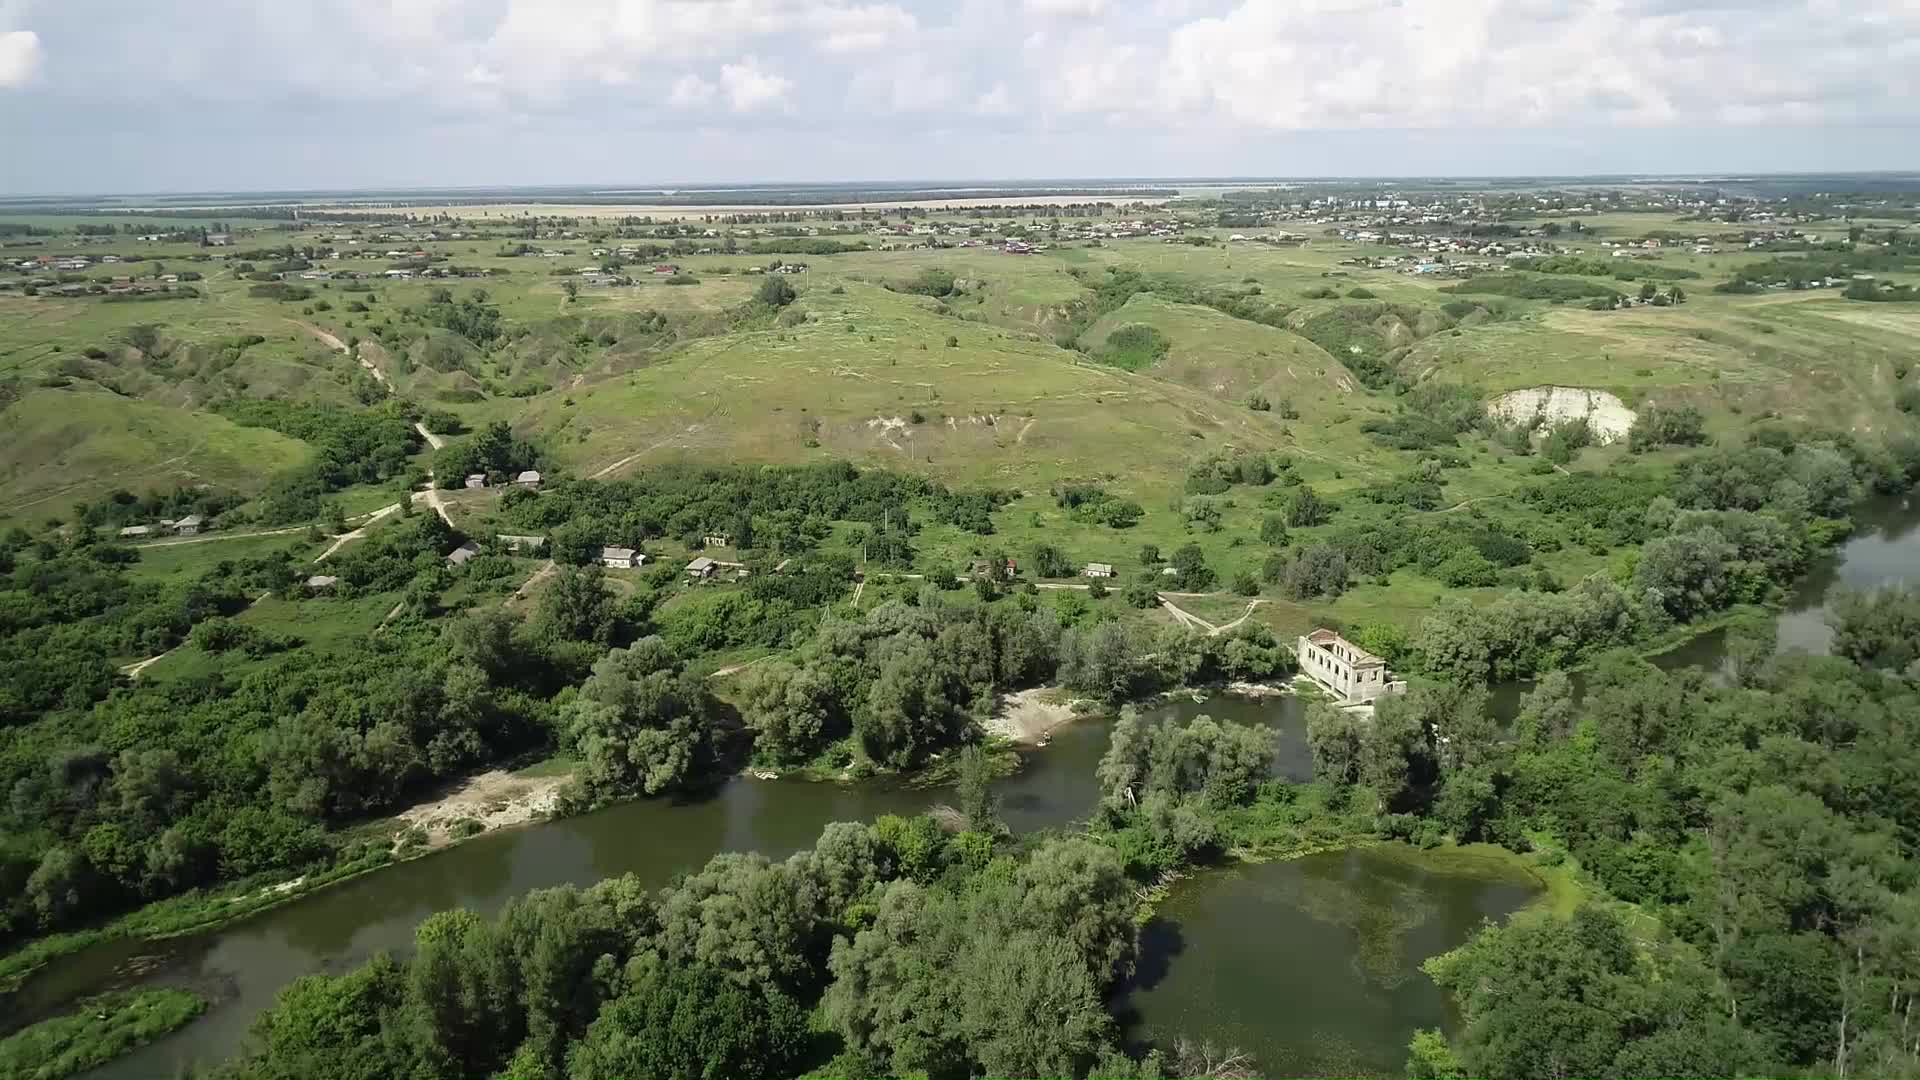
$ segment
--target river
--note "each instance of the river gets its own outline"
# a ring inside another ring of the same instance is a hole
[[[207,989],[215,1001],[202,1020],[89,1074],[102,1079],[171,1076],[186,1062],[222,1059],[238,1050],[252,1021],[282,987],[303,974],[346,971],[381,950],[405,951],[416,925],[431,912],[459,907],[490,915],[529,890],[634,873],[647,886],[663,885],[722,851],[756,851],[777,858],[809,846],[826,823],[920,811],[953,795],[884,782],[847,785],[739,778],[699,800],[631,802],[583,816],[478,837],[437,855],[394,865],[210,932],[161,941],[113,941],[56,962],[27,982],[11,1005],[31,1011],[112,986],[157,982]],[[1149,935],[1142,977],[1125,1005],[1139,1030],[1158,1037],[1181,1031],[1243,1045],[1270,1071],[1398,1071],[1409,1032],[1444,1018],[1438,991],[1415,970],[1421,958],[1461,943],[1483,917],[1503,916],[1525,897],[1516,883],[1439,871],[1393,849],[1374,849],[1204,874],[1176,889]],[[1820,609],[1837,586],[1870,587],[1920,571],[1920,506],[1885,499],[1861,508],[1857,533],[1835,554],[1819,560],[1780,619],[1782,647],[1826,648]],[[1027,752],[1023,769],[998,785],[1005,818],[1018,831],[1064,826],[1085,818],[1097,800],[1093,767],[1106,747],[1108,721],[1083,721],[1058,730],[1048,748]],[[1208,714],[1273,727],[1278,741],[1276,774],[1297,779],[1311,775],[1301,702],[1291,697],[1256,699],[1220,696],[1202,703],[1184,697],[1159,708],[1172,715]],[[1708,635],[1662,658],[1663,663],[1721,664],[1719,635]]]

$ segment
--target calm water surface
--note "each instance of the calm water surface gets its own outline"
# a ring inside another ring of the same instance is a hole
[[[1400,1076],[1413,1031],[1451,1023],[1443,993],[1418,967],[1426,958],[1459,946],[1487,920],[1501,920],[1537,894],[1535,882],[1509,866],[1454,853],[1439,857],[1394,844],[1205,872],[1175,889],[1146,930],[1139,985],[1123,1003],[1122,1016],[1132,1038],[1169,1045],[1181,1035],[1248,1052],[1264,1076]]]
[[[210,991],[215,1003],[201,1021],[90,1074],[104,1079],[170,1076],[187,1062],[216,1060],[237,1052],[253,1020],[286,984],[306,973],[347,971],[380,950],[405,952],[417,924],[434,911],[459,907],[489,915],[530,889],[592,882],[627,872],[656,887],[723,851],[756,851],[778,859],[810,845],[826,823],[921,811],[953,794],[880,782],[851,785],[737,779],[700,801],[638,801],[579,817],[476,838],[438,855],[387,868],[216,931],[163,942],[114,942],[57,962],[27,984],[8,1008],[35,1012],[103,988],[159,982]],[[1422,863],[1392,849],[1374,849],[1204,874],[1177,889],[1148,936],[1147,964],[1128,1001],[1140,1033],[1156,1037],[1182,1031],[1243,1046],[1271,1073],[1398,1071],[1410,1031],[1442,1022],[1445,1007],[1436,988],[1416,970],[1420,960],[1461,943],[1482,918],[1502,916],[1525,900],[1525,886]],[[1823,603],[1836,586],[1862,587],[1912,577],[1920,570],[1920,508],[1887,500],[1857,515],[1862,528],[1837,554],[1818,563],[1781,620],[1781,646],[1825,650]],[[1107,745],[1108,721],[1068,725],[1000,786],[1004,816],[1017,831],[1067,826],[1086,817],[1097,799],[1093,767]],[[1209,715],[1272,727],[1277,739],[1276,775],[1298,780],[1311,776],[1302,705],[1297,699],[1216,697],[1201,704],[1185,697],[1160,708],[1166,715]],[[1715,634],[1665,656],[1662,663],[1721,664],[1723,649]]]

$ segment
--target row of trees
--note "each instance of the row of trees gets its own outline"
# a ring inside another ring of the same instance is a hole
[[[756,734],[758,752],[771,762],[803,762],[849,736],[867,760],[908,767],[955,743],[972,739],[1002,691],[1058,681],[1073,690],[1116,704],[1167,686],[1227,679],[1269,678],[1292,672],[1293,655],[1265,628],[1250,622],[1230,636],[1208,637],[1179,627],[1157,631],[1112,620],[1065,628],[1053,612],[1014,605],[916,606],[890,602],[855,620],[832,618],[792,657],[761,666],[749,680],[742,700],[743,717]]]
[[[1103,1003],[1136,954],[1132,888],[1110,850],[1082,839],[1053,840],[1022,850],[1002,848],[987,831],[944,834],[925,817],[828,826],[813,849],[776,864],[756,855],[722,855],[673,887],[647,894],[629,878],[528,894],[489,923],[467,912],[444,912],[421,924],[410,960],[381,957],[344,976],[311,976],[293,984],[257,1023],[254,1048],[208,1074],[219,1080],[371,1075],[419,1080],[489,1075],[596,1080],[614,1076],[774,1078],[821,1066],[829,1075],[1144,1075],[1115,1045],[1116,1028]],[[813,1009],[828,1029],[824,1039],[811,1030],[807,1013]]]

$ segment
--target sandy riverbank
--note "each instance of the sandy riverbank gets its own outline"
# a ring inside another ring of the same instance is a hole
[[[1055,729],[1073,720],[1077,715],[1072,700],[1059,688],[1040,687],[1002,695],[994,714],[985,724],[988,734],[1026,745],[1040,744]]]
[[[426,832],[429,847],[441,847],[458,838],[454,833],[455,826],[468,819],[478,823],[481,832],[521,825],[545,818],[556,806],[560,789],[568,776],[520,777],[503,770],[492,770],[467,779],[437,799],[412,806],[396,816],[396,823],[406,830],[417,826]]]

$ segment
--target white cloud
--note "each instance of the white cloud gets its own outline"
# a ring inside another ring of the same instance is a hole
[[[40,68],[43,52],[38,33],[26,30],[0,32],[0,89],[23,87],[34,79]]]
[[[745,113],[784,101],[793,88],[793,82],[779,75],[763,69],[756,58],[748,57],[737,63],[724,64],[720,70],[720,85],[734,111]]]
[[[880,50],[912,37],[918,29],[916,17],[893,4],[852,7],[827,7],[815,9],[809,17],[819,35],[820,47],[831,54]]]
[[[1683,122],[1797,122],[1882,108],[1885,100],[1913,89],[1912,67],[1872,65],[1845,37],[1871,20],[1885,47],[1920,41],[1920,6],[1881,11],[1850,25],[1824,0],[1784,4],[1719,0],[1663,4],[1623,0],[1551,8],[1528,0],[1457,0],[1446,5],[1399,8],[1373,0],[1299,0],[1284,5],[1248,0],[1224,15],[1187,22],[1171,32],[1157,71],[1158,91],[1127,107],[1209,115],[1229,123],[1279,129],[1587,124],[1661,125]],[[1830,90],[1849,100],[1821,105]]]
[[[1011,96],[1005,83],[996,83],[991,89],[979,95],[974,101],[972,111],[982,116],[1002,116],[1011,114],[1014,110]]]
[[[716,86],[697,75],[689,73],[676,80],[669,93],[668,104],[682,108],[700,107],[710,103],[717,93]]]
[[[0,130],[30,146],[54,131],[83,153],[0,155],[0,188],[56,174],[51,163],[112,155],[114,139],[158,96],[181,106],[143,132],[197,146],[323,125],[356,148],[340,160],[394,160],[380,133],[402,148],[438,144],[419,135],[455,126],[500,134],[492,160],[617,170],[602,138],[570,151],[562,140],[638,122],[634,139],[689,140],[688,169],[748,172],[753,153],[772,153],[774,131],[748,117],[779,112],[802,118],[781,135],[874,149],[868,177],[974,165],[990,130],[998,159],[1065,176],[1098,159],[1124,171],[1311,166],[1283,145],[1370,146],[1363,168],[1413,168],[1413,153],[1479,170],[1476,148],[1504,138],[1554,148],[1529,168],[1606,167],[1607,147],[1662,147],[1620,169],[1665,157],[1690,170],[1695,135],[1812,169],[1837,168],[1839,147],[1888,168],[1908,167],[1920,122],[1920,0],[1029,0],[451,0],[304,0],[286,5],[129,3],[124,0],[0,0]],[[180,175],[220,154],[178,150]],[[464,172],[466,164],[422,152],[422,167]],[[761,141],[746,149],[724,138],[750,126]],[[1362,133],[1334,140],[1300,132]]]
[[[1043,15],[1075,15],[1090,16],[1100,14],[1106,6],[1106,0],[1025,0],[1025,5],[1028,10]]]

